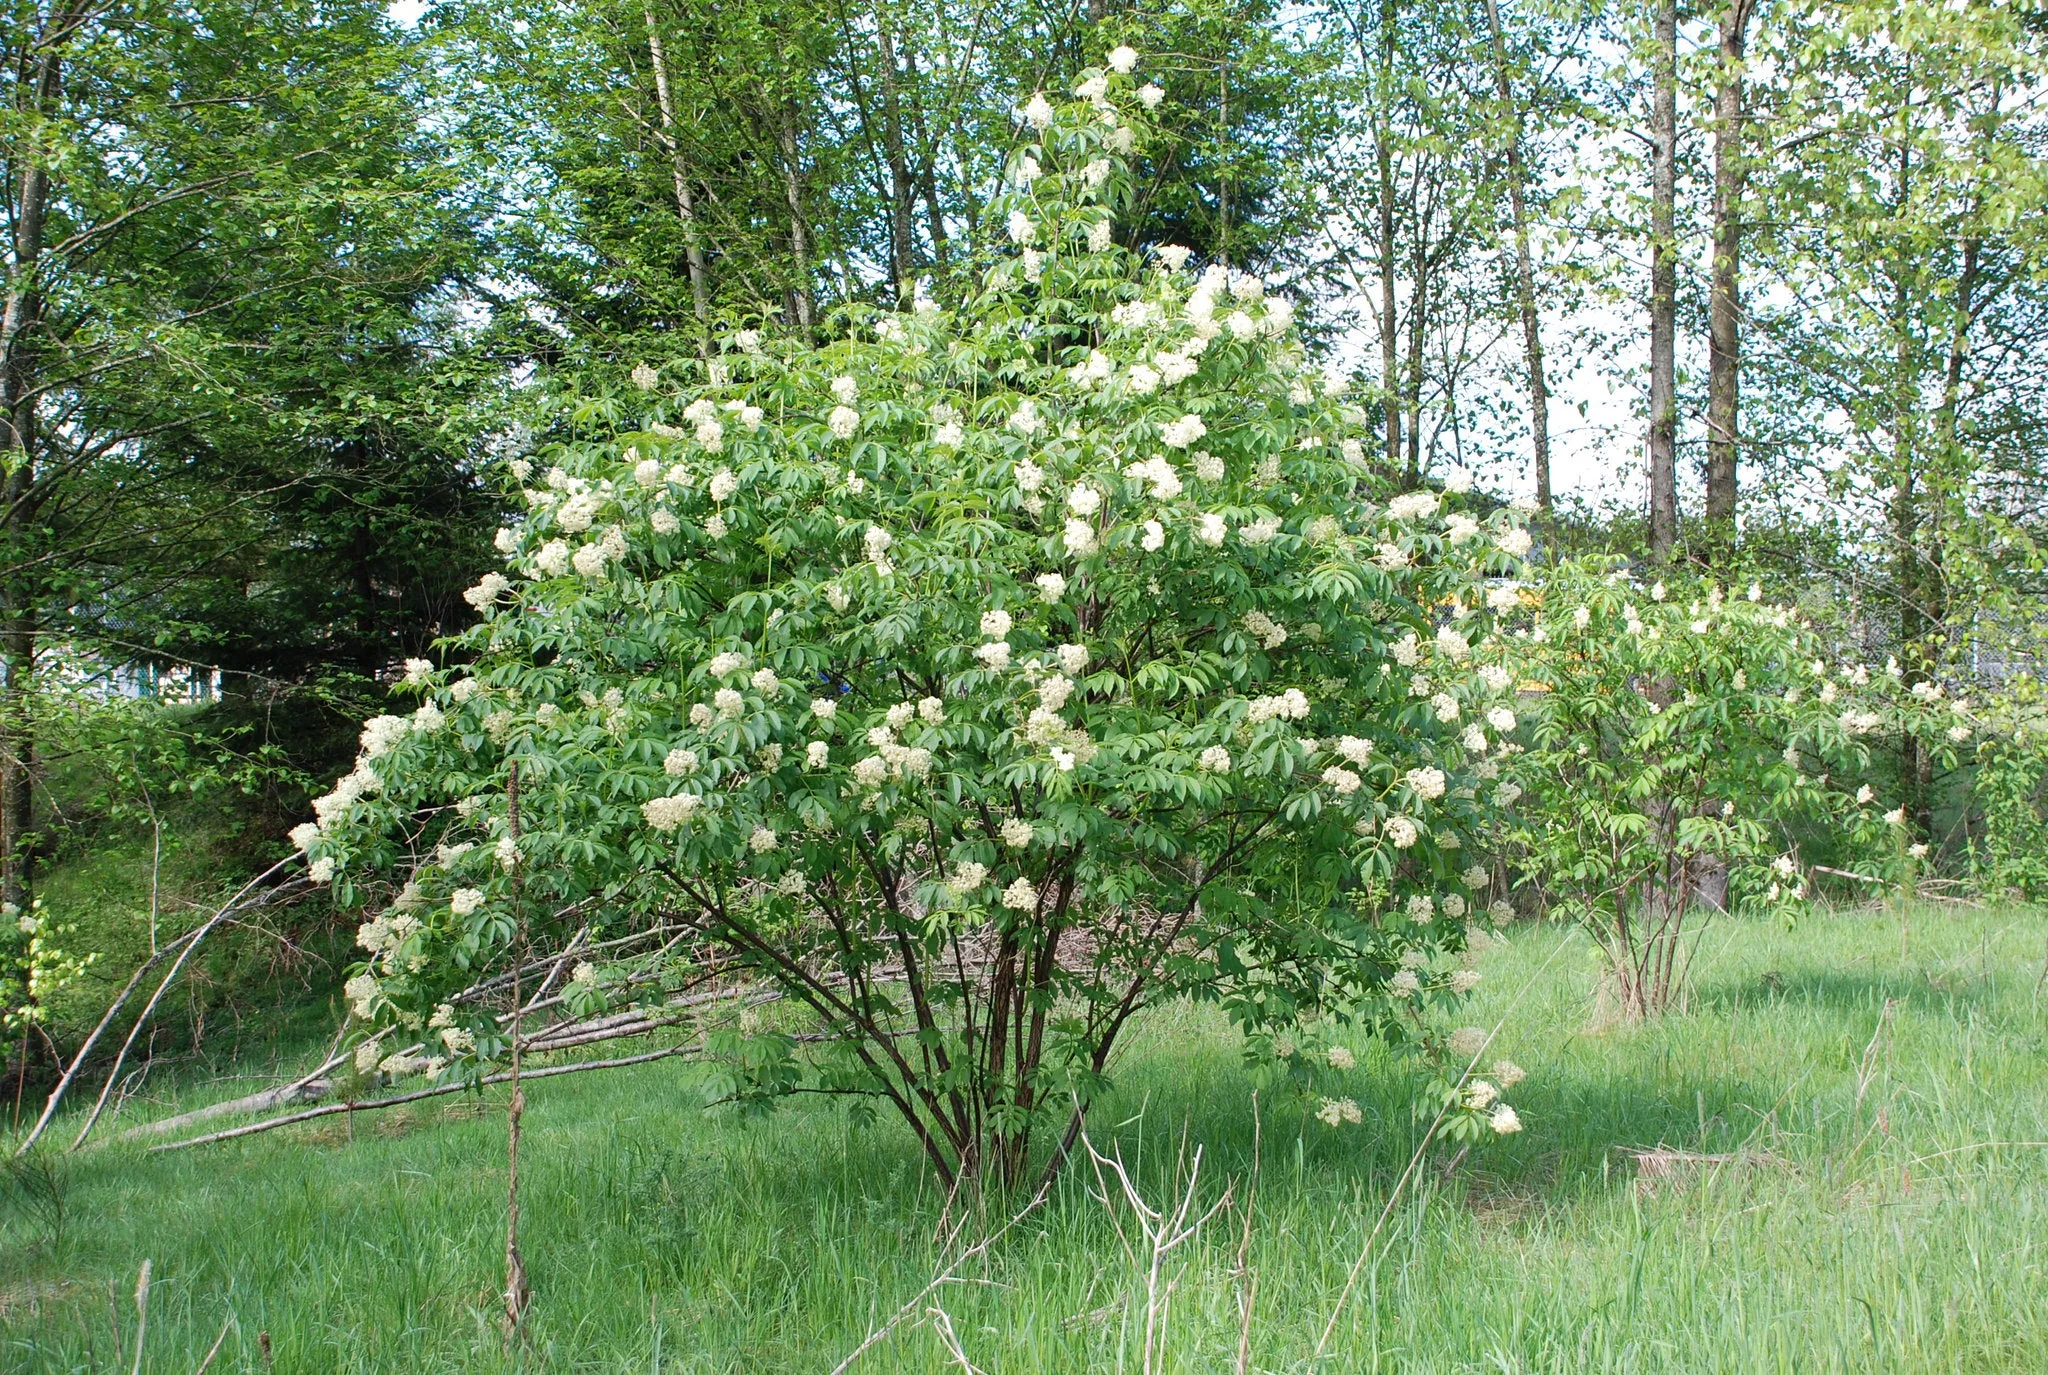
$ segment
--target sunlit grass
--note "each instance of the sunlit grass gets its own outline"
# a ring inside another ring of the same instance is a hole
[[[1499,1049],[1531,1072],[1512,1096],[1528,1129],[1457,1160],[1435,1148],[1381,1234],[1320,1370],[1503,1372],[2048,1371],[2048,1032],[2042,978],[2048,920],[2032,909],[1919,909],[1908,948],[1884,911],[1819,918],[1796,931],[1730,920],[1709,927],[1696,962],[1691,1010],[1645,1027],[1601,1023],[1589,943],[1558,928],[1524,929],[1482,959],[1487,978],[1469,1020],[1489,1021],[1514,1004]],[[132,1361],[134,1275],[145,1257],[154,1265],[146,1370],[192,1372],[227,1325],[215,1370],[263,1370],[257,1334],[268,1332],[277,1371],[828,1371],[945,1264],[938,1238],[946,1204],[898,1126],[856,1126],[835,1106],[805,1101],[758,1123],[705,1115],[692,1069],[661,1066],[536,1084],[527,1119],[524,1252],[538,1296],[528,1351],[508,1358],[498,1328],[504,1196],[502,1100],[431,1105],[166,1156],[115,1146],[74,1159],[62,1242],[21,1214],[0,1223],[0,1370],[104,1371]],[[1086,1170],[1073,1170],[1048,1202],[856,1365],[857,1371],[957,1371],[925,1310],[942,1306],[966,1355],[985,1372],[1137,1369],[1143,1287]],[[1257,1284],[1251,1367],[1301,1370],[1416,1138],[1399,1072],[1365,1053],[1350,1081],[1366,1123],[1333,1132],[1270,1085],[1260,1095],[1263,1149],[1248,1255]],[[1201,1200],[1244,1194],[1252,1162],[1254,1084],[1228,1031],[1207,1012],[1179,1007],[1156,1014],[1121,1066],[1121,1090],[1093,1119],[1097,1144],[1117,1143],[1154,1202],[1166,1202],[1183,1142],[1204,1147]],[[1243,1213],[1229,1210],[1183,1251],[1161,1370],[1228,1371],[1239,1344],[1236,1256]],[[1669,1163],[1652,1179],[1626,1149],[1661,1147],[1733,1159]],[[966,1239],[1002,1223],[1017,1199],[971,1204]]]

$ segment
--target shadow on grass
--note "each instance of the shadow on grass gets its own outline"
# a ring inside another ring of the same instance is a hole
[[[1694,989],[1690,1006],[1695,1014],[1741,1015],[1784,1006],[1806,1006],[1841,1013],[1876,1013],[1889,1000],[1908,1008],[1945,1005],[1976,990],[1961,988],[1961,978],[1943,984],[1924,974],[1813,970],[1773,971],[1758,976],[1709,981]]]

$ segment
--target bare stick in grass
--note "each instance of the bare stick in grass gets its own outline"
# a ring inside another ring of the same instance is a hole
[[[1249,1265],[1249,1255],[1261,1161],[1262,1128],[1256,1090],[1251,1096],[1254,1119],[1254,1150],[1251,1173],[1247,1188],[1243,1221],[1234,1274],[1239,1285],[1240,1337],[1234,1375],[1249,1375],[1251,1331],[1257,1287],[1257,1274]]]
[[[1431,1121],[1408,1164],[1397,1181],[1376,1223],[1348,1272],[1344,1286],[1311,1356],[1311,1363],[1321,1359],[1334,1333],[1335,1328],[1354,1291],[1360,1274],[1373,1252],[1374,1245],[1427,1151],[1451,1106],[1483,1056],[1529,989],[1571,941],[1570,935],[1561,941],[1538,969],[1523,985],[1459,1076],[1452,1093]]]
[[[205,1375],[224,1344],[227,1335],[234,1322],[231,1314],[229,1318],[225,1321],[216,1341],[210,1349],[200,1365],[195,1370],[194,1375]]]
[[[512,997],[510,1099],[508,1106],[508,1204],[505,1255],[506,1272],[505,1303],[506,1336],[508,1347],[521,1339],[530,1292],[518,1244],[519,1203],[518,1194],[518,1162],[524,1104],[521,1080],[522,1058],[521,1018],[523,1013],[520,971],[527,957],[527,931],[519,871],[515,867],[512,886],[516,925]],[[509,765],[507,788],[508,800],[508,832],[516,851],[520,830],[517,760]]]
[[[956,1272],[970,1260],[984,1253],[1026,1217],[1044,1203],[1052,1185],[1048,1182],[1041,1186],[1025,1207],[995,1232],[964,1252],[933,1278],[882,1325],[872,1330],[862,1343],[833,1369],[830,1375],[843,1375],[866,1352],[884,1339],[922,1304],[926,1297],[953,1279]]]
[[[1171,1254],[1198,1235],[1205,1224],[1233,1201],[1230,1188],[1211,1208],[1193,1217],[1203,1148],[1195,1148],[1186,1186],[1172,1209],[1156,1209],[1145,1202],[1119,1157],[1106,1157],[1096,1150],[1084,1128],[1080,1138],[1093,1163],[1099,1187],[1098,1199],[1115,1214],[1103,1169],[1115,1175],[1145,1243],[1146,1299],[1141,1360],[1141,1375],[1154,1375],[1164,1361],[1171,1301],[1180,1276],[1167,1277],[1166,1270]],[[1185,1159],[1186,1140],[1184,1132],[1181,1159]]]
[[[933,1328],[952,1360],[968,1375],[983,1375],[980,1369],[973,1364],[964,1351],[949,1316],[941,1306],[935,1304],[926,1311],[932,1322]]]

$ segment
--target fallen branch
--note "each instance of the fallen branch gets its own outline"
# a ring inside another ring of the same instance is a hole
[[[1849,871],[1822,865],[1816,864],[1811,867],[1814,872],[1827,874],[1833,876],[1851,879],[1866,883],[1882,885],[1887,884],[1887,880],[1859,874]]]
[[[470,1082],[451,1083],[368,1101],[329,1104],[190,1139],[150,1146],[151,1153],[178,1150],[257,1134],[294,1124],[344,1112],[372,1111],[510,1081],[512,1074],[508,1071]],[[626,1067],[702,1051],[702,1042],[693,1042],[632,1056],[523,1070],[520,1078],[530,1080],[595,1070]]]
[[[81,1046],[51,1092],[37,1121],[15,1151],[15,1159],[32,1149],[55,1115],[66,1093],[81,1071],[90,1053],[149,970],[173,951],[183,948],[177,959],[180,966],[203,937],[230,915],[257,886],[300,858],[295,852],[254,877],[205,923],[164,946],[138,969]],[[149,1006],[154,1007],[162,992],[161,986]],[[108,1086],[114,1082],[115,1074],[109,1074]],[[132,1030],[127,1044],[132,1045],[134,1034]],[[148,1016],[146,1011],[137,1026]]]
[[[129,1128],[113,1138],[118,1141],[163,1137],[220,1117],[259,1113],[294,1104],[318,1102],[334,1089],[328,1073],[349,1059],[349,1052],[331,1056],[293,1082]],[[670,1016],[643,1009],[630,1009],[579,1021],[562,1021],[529,1035],[525,1048],[533,1054],[549,1054],[620,1039],[646,1035],[684,1022],[688,1010],[728,995],[692,993],[663,1005],[678,1010]],[[756,990],[743,999],[748,1006],[775,1000],[779,995],[771,990]],[[403,1053],[415,1053],[423,1047],[414,1044]],[[509,1012],[498,1017],[501,1025],[510,1020]]]
[[[232,903],[219,911],[197,930],[168,970],[136,1019],[116,1056],[97,1099],[69,1148],[74,1152],[83,1144],[102,1114],[127,1056],[144,1027],[190,957],[211,930],[228,919],[233,908]]]
[[[185,1128],[222,1117],[258,1113],[293,1104],[316,1102],[332,1090],[332,1081],[316,1074],[288,1084],[241,1097],[212,1104],[162,1120],[140,1124],[118,1134],[113,1140],[122,1141],[170,1135]],[[321,1068],[332,1068],[335,1061]]]

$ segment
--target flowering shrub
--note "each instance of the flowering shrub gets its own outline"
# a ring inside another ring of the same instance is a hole
[[[1903,806],[1886,810],[1872,766],[1874,747],[1910,733],[1948,756],[1977,729],[1967,701],[1950,701],[1937,683],[1906,685],[1898,667],[1831,662],[1824,638],[1796,610],[1764,601],[1760,586],[1731,599],[1712,581],[1670,578],[1645,589],[1612,563],[1567,564],[1546,575],[1534,621],[1495,641],[1501,663],[1527,690],[1525,711],[1534,715],[1527,749],[1505,751],[1501,794],[1519,806],[1508,838],[1525,849],[1523,865],[1564,915],[1584,921],[1606,955],[1625,1013],[1637,1017],[1660,1011],[1682,983],[1687,917],[1698,907],[1757,900],[1790,916],[1809,896],[1808,870],[1785,837],[1797,820],[1821,821],[1873,868],[1886,855],[1924,857],[1925,844],[1909,843]]]
[[[992,212],[1013,243],[962,309],[853,314],[848,338],[820,347],[740,332],[710,361],[635,372],[646,423],[513,465],[529,514],[498,537],[507,564],[468,593],[484,619],[460,643],[475,662],[449,675],[416,665],[417,711],[370,722],[360,762],[297,837],[345,900],[369,900],[386,872],[405,883],[361,933],[371,957],[347,986],[369,1066],[455,1074],[500,1048],[495,1022],[466,1022],[449,998],[504,959],[522,911],[542,938],[548,914],[579,903],[577,921],[681,925],[713,956],[808,1007],[805,1083],[885,1101],[911,1125],[941,1175],[1024,1169],[1034,1120],[1090,1099],[1131,1016],[1161,997],[1197,996],[1223,1005],[1262,1045],[1317,1016],[1394,1029],[1468,990],[1475,974],[1454,968],[1471,914],[1465,843],[1492,803],[1472,767],[1510,682],[1475,665],[1494,621],[1482,580],[1516,571],[1530,538],[1511,518],[1460,515],[1433,492],[1386,497],[1361,460],[1362,415],[1306,364],[1287,307],[1252,277],[1161,247],[1145,262],[1113,241],[1151,91],[1114,63],[1062,109],[1036,95],[1023,112],[1032,134]],[[770,1093],[797,1086],[787,1038],[764,1035],[733,1073]],[[596,1007],[618,972],[590,971],[577,996]],[[384,1047],[425,1039],[431,1054],[383,1061]]]

